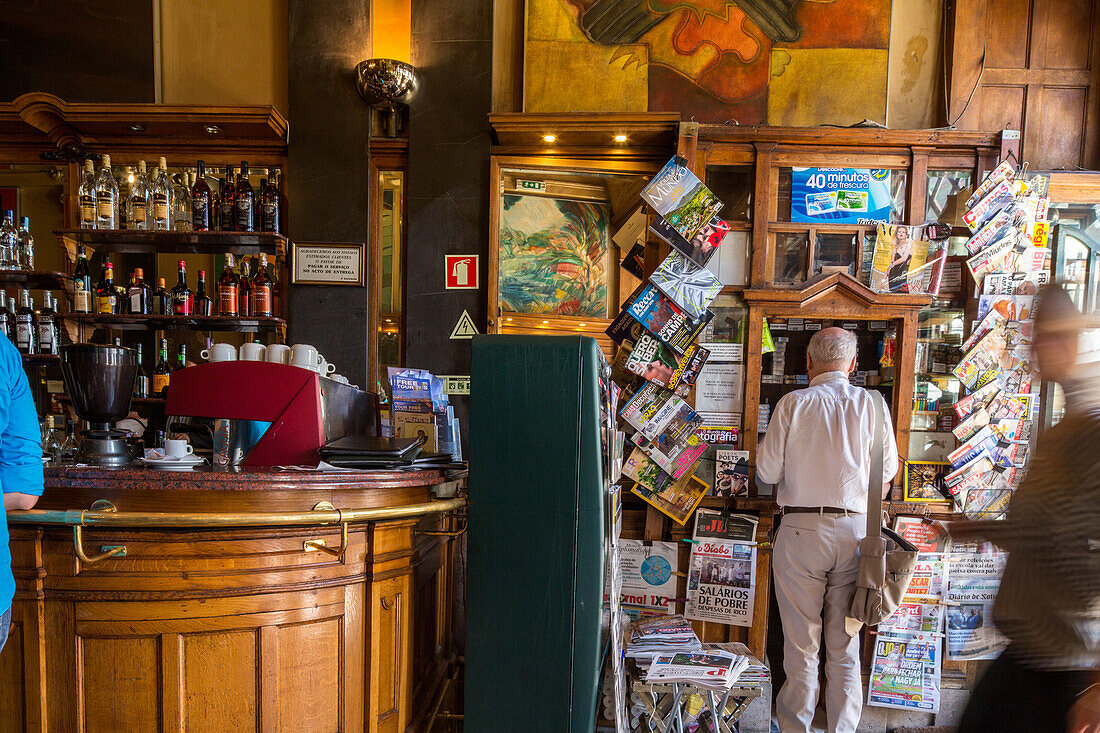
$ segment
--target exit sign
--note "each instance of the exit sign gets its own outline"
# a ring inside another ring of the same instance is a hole
[[[521,190],[541,192],[545,192],[546,188],[546,185],[544,181],[525,180],[517,179],[517,188]]]
[[[440,375],[439,377],[444,383],[443,393],[450,395],[470,395],[470,376],[466,375]]]

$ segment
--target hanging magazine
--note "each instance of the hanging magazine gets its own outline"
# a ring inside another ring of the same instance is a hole
[[[672,482],[659,491],[652,491],[640,485],[636,485],[632,488],[632,492],[682,526],[686,523],[710,488],[707,484],[691,474],[686,474],[679,479]]]
[[[670,253],[651,276],[650,280],[663,293],[673,300],[691,318],[700,319],[705,316],[707,309],[722,289],[722,283],[707,269],[695,264],[679,251]]]
[[[642,332],[635,343],[624,339],[612,368],[621,367],[624,371],[643,378],[682,395],[686,394],[697,378],[709,355],[709,350],[693,344],[688,347],[682,356],[678,356],[645,330],[640,328]]]
[[[689,240],[720,211],[723,205],[687,166],[687,160],[675,155],[653,178],[641,193],[642,198],[674,228],[680,235]]]
[[[697,319],[688,316],[683,309],[650,282],[626,305],[625,312],[677,353],[682,354],[697,338],[706,326],[712,315],[710,311],[706,311],[703,318]],[[607,332],[610,337],[615,338],[612,330],[617,328],[614,321]]]
[[[680,235],[668,222],[658,215],[654,217],[650,226],[651,232],[701,267],[705,267],[730,230],[730,225],[716,215],[689,240]]]
[[[937,245],[930,251],[930,241],[927,237],[925,227],[884,224],[880,223],[877,227],[869,286],[877,292],[928,293],[937,294],[947,253],[946,249]]]
[[[755,593],[757,517],[741,514],[725,514],[708,510],[700,510],[697,514],[692,546],[688,585],[688,602],[685,613],[686,617],[693,620],[710,621],[742,626],[752,626]]]

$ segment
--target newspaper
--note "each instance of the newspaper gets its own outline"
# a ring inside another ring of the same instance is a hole
[[[675,542],[648,541],[625,539],[619,539],[619,567],[621,571],[620,603],[632,618],[643,618],[674,613],[674,601],[676,594],[678,558],[678,548]]]
[[[749,664],[748,658],[717,649],[708,649],[698,652],[683,652],[675,654],[655,656],[645,678],[646,683],[660,683],[683,682],[715,690],[723,690],[729,688],[739,677],[741,673]]]
[[[741,514],[725,514],[708,510],[700,510],[697,514],[692,546],[688,583],[688,601],[684,615],[689,619],[724,623],[741,626],[751,626],[755,596],[756,554],[755,538],[758,521],[757,517]]]
[[[932,713],[938,712],[940,700],[941,638],[928,635],[921,635],[918,639],[903,641],[880,636],[876,638],[868,688],[868,705]]]
[[[951,577],[948,584],[946,600],[948,604],[946,618],[947,655],[950,660],[974,660],[995,658],[1007,646],[1007,641],[993,626],[992,609],[1007,557],[1002,553],[955,552],[950,555],[951,563]]]

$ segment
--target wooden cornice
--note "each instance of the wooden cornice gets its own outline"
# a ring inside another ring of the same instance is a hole
[[[776,287],[746,289],[741,296],[750,305],[773,305],[803,308],[815,307],[824,299],[832,300],[844,299],[860,307],[879,309],[890,308],[904,309],[926,307],[931,301],[930,295],[899,293],[878,293],[844,272],[815,276],[800,287]]]
[[[703,125],[699,126],[699,141],[742,143],[772,143],[780,146],[793,145],[896,148],[931,147],[940,150],[947,148],[999,148],[1001,143],[1001,132],[940,129],[897,130],[879,128],[735,126],[729,125]]]
[[[670,153],[675,152],[681,116],[677,112],[665,113],[619,114],[603,113],[496,113],[488,115],[495,144],[509,148],[539,150],[547,154],[561,155],[578,148],[601,149],[624,151],[658,148]],[[615,143],[613,137],[620,134],[628,136],[626,143]],[[551,144],[544,142],[543,135],[552,134],[558,138]]]

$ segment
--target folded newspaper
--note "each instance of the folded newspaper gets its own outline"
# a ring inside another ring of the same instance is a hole
[[[663,683],[682,682],[710,689],[723,690],[732,686],[749,664],[749,658],[720,650],[706,649],[698,652],[682,652],[674,654],[660,654],[654,657],[644,681],[648,683]]]

